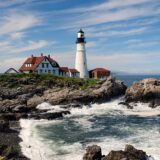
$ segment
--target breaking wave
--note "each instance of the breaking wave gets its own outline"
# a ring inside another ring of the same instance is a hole
[[[107,103],[99,104],[93,104],[90,106],[84,106],[81,108],[74,108],[70,109],[71,114],[64,117],[63,119],[50,121],[46,120],[19,120],[22,128],[20,135],[23,141],[20,144],[22,148],[22,152],[28,157],[32,160],[38,160],[36,159],[45,160],[81,160],[87,146],[94,144],[101,146],[104,155],[108,154],[112,150],[119,150],[124,148],[125,144],[130,144],[135,146],[136,148],[144,150],[148,155],[152,155],[155,160],[159,160],[160,156],[159,152],[160,146],[160,108],[154,109],[149,108],[147,104],[139,103],[134,105],[134,109],[131,110],[122,105],[119,105],[119,102],[123,100],[120,98]],[[46,103],[43,103],[37,107],[40,109],[50,109],[50,112],[65,110],[60,106],[52,106]]]

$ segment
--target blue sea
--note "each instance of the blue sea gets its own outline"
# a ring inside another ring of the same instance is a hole
[[[70,109],[71,114],[66,116],[62,119],[54,120],[50,121],[44,120],[21,120],[20,122],[22,129],[20,133],[20,137],[22,138],[22,142],[20,144],[22,148],[22,152],[32,160],[82,160],[83,155],[87,146],[95,144],[101,146],[103,154],[108,154],[112,150],[120,150],[124,148],[125,144],[130,144],[134,146],[139,149],[145,150],[147,154],[152,156],[154,160],[160,160],[160,153],[159,155],[160,147],[160,108],[153,109],[149,108],[147,104],[140,103],[134,104],[134,109],[131,110],[126,108],[127,107],[117,104],[122,101],[123,101],[123,97],[120,97],[109,102],[101,104],[94,104],[90,107],[84,105],[83,108],[74,108]],[[122,81],[129,86],[135,81],[140,80],[146,78],[160,78],[160,76],[156,75],[152,76],[142,75],[135,76],[137,75],[120,75],[116,77]],[[55,112],[59,110],[65,110],[60,106],[53,106],[47,103],[43,103],[36,107],[41,110],[44,109],[50,109],[50,112]]]
[[[115,75],[116,79],[121,80],[128,86],[132,85],[133,82],[143,80],[141,79],[149,78],[153,78],[160,79],[160,75]]]

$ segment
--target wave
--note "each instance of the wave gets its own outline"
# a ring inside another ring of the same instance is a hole
[[[81,160],[87,146],[89,145],[96,144],[102,147],[103,154],[107,155],[109,151],[114,150],[118,150],[123,149],[125,144],[133,144],[136,148],[144,150],[148,154],[153,156],[156,160],[160,159],[159,151],[160,137],[160,129],[159,125],[160,119],[160,108],[153,109],[149,108],[147,104],[140,103],[134,104],[134,109],[131,110],[122,105],[118,105],[124,98],[120,98],[107,103],[99,104],[93,104],[90,106],[84,106],[81,108],[71,108],[70,110],[71,114],[64,117],[64,119],[60,120],[46,121],[48,120],[19,120],[22,128],[20,135],[23,141],[20,144],[22,148],[22,152],[32,160],[40,159],[41,160]],[[65,110],[60,106],[52,106],[46,103],[43,103],[38,106],[39,109],[50,109],[50,112]]]

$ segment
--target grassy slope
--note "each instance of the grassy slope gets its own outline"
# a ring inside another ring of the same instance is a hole
[[[6,87],[13,88],[22,87],[26,85],[41,85],[48,86],[48,84],[53,84],[51,85],[58,84],[64,86],[74,86],[78,87],[83,90],[91,86],[94,86],[97,82],[97,80],[91,79],[87,79],[87,80],[79,78],[74,78],[58,76],[53,75],[49,74],[0,74],[0,87]],[[28,79],[30,82],[30,80],[34,80],[33,83],[28,83],[28,84],[25,82],[24,81]]]

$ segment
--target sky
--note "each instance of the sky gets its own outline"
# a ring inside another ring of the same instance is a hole
[[[81,27],[84,30],[87,43],[86,44],[86,51],[88,63],[88,69],[92,69],[98,67],[106,68],[114,72],[123,72],[136,74],[160,74],[160,0],[0,0],[0,71],[1,73],[11,67],[18,69],[22,64],[26,58],[32,55],[39,56],[42,52],[46,55],[50,55],[62,66],[74,67],[75,63],[77,30],[78,32]]]

